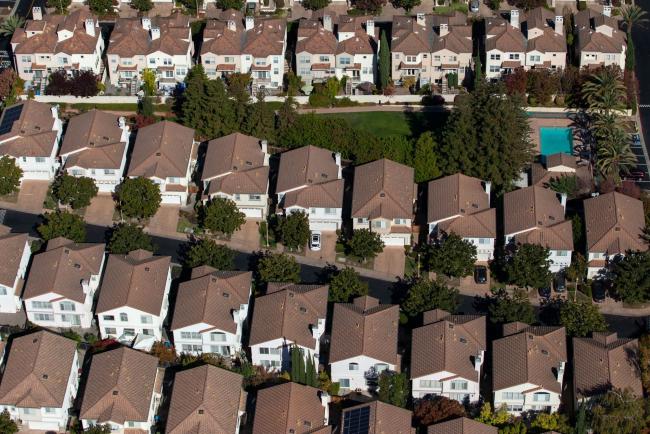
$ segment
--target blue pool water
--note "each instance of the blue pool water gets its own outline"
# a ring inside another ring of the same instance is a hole
[[[573,148],[572,129],[567,127],[540,127],[540,140],[541,154],[544,156],[560,153],[572,154]]]

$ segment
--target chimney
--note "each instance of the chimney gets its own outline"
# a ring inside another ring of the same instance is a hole
[[[484,187],[485,191],[488,196],[488,204],[490,203],[491,195],[491,181],[485,181],[484,183]]]
[[[228,30],[235,32],[236,30],[236,24],[234,20],[228,20],[227,22],[227,26]]]
[[[160,38],[160,28],[158,27],[153,27],[150,29],[151,39],[152,40],[156,40]]]
[[[148,17],[143,17],[142,20],[142,28],[145,30],[149,31],[151,28],[151,19]]]
[[[609,17],[611,16],[612,7],[608,5],[604,5],[606,6],[603,6],[603,15]]]
[[[32,9],[32,19],[35,21],[41,21],[42,19],[42,11],[41,7],[37,6],[34,6]]]
[[[245,29],[246,31],[251,30],[254,26],[254,17],[252,16],[246,16],[245,19]]]
[[[564,30],[563,20],[563,16],[559,15],[557,16],[555,16],[555,27],[554,29],[557,34],[562,35]]]
[[[416,16],[416,23],[421,26],[425,26],[425,14],[421,13],[417,13]]]
[[[563,378],[565,370],[565,366],[566,362],[565,361],[561,361],[559,364],[557,372],[557,380],[561,386],[563,383]]]
[[[331,398],[329,394],[324,391],[319,391],[321,403],[325,410],[324,417],[324,425],[328,425],[329,419],[329,403],[331,402]]]
[[[52,116],[55,120],[58,120],[59,118],[59,106],[57,105],[53,105],[51,108],[51,112]]]
[[[475,370],[480,374],[483,362],[484,362],[484,356],[485,350],[480,350],[479,354],[475,356],[474,365]]]
[[[439,36],[441,37],[445,36],[449,33],[449,29],[448,24],[444,23],[441,23],[439,29]]]
[[[366,33],[370,36],[374,37],[375,35],[375,25],[374,20],[367,20],[366,23]]]
[[[264,154],[268,154],[268,141],[266,140],[261,140],[261,149]]]
[[[126,126],[126,121],[124,116],[120,116],[118,119],[118,125],[120,129],[124,129]]]
[[[520,27],[519,22],[519,11],[516,9],[514,9],[510,11],[510,23],[512,27],[518,28]]]
[[[341,153],[336,152],[334,156],[335,158],[335,162],[338,168],[338,179],[342,179],[342,174],[341,157]]]
[[[333,30],[332,21],[332,17],[329,15],[325,14],[323,17],[323,26],[326,31],[332,32]]]
[[[560,202],[565,212],[566,213],[567,193],[561,193],[560,196]]]
[[[95,24],[93,19],[91,18],[89,18],[85,20],[85,29],[87,34],[94,37],[95,35]]]

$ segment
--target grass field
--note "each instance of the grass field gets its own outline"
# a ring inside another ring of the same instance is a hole
[[[339,118],[345,121],[353,128],[380,136],[399,135],[416,137],[426,130],[434,130],[441,127],[445,120],[447,115],[445,113],[433,112],[358,112],[354,113],[330,114],[322,114],[318,116],[325,116]]]

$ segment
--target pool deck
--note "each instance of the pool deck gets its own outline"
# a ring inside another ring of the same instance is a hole
[[[536,154],[541,154],[540,131],[540,127],[568,127],[572,124],[573,120],[566,118],[540,118],[530,117],[529,122],[531,130],[530,137],[532,143],[533,143]]]

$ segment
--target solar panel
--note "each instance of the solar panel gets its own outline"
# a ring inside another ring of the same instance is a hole
[[[369,406],[363,407],[346,411],[344,415],[343,434],[368,434],[369,430],[370,408]]]
[[[0,124],[0,135],[8,133],[12,129],[13,123],[19,119],[23,108],[23,104],[17,106],[11,107],[5,110]]]

